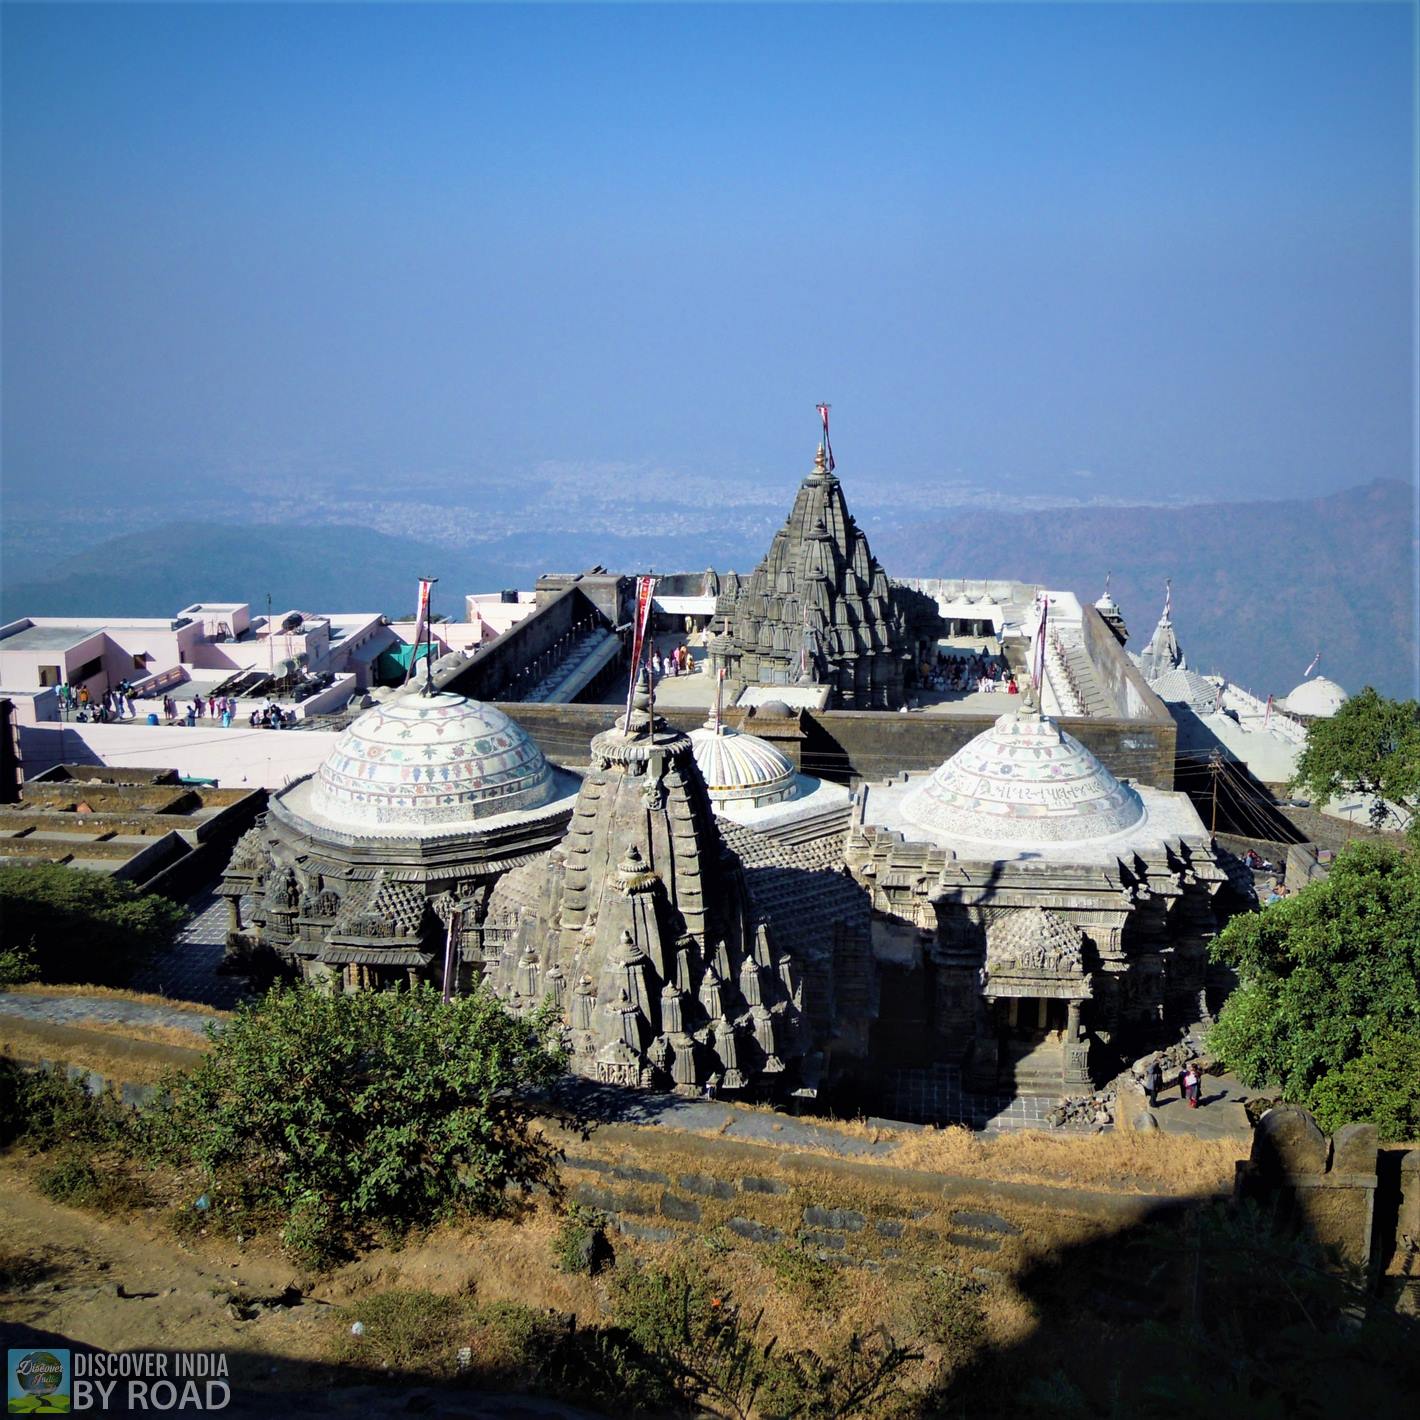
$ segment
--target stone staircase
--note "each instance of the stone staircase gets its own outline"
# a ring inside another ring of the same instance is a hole
[[[851,817],[851,802],[833,806],[802,817],[781,827],[762,830],[765,836],[782,845],[793,847],[806,846],[824,841],[838,847],[848,830]]]
[[[602,626],[592,628],[579,637],[570,645],[554,667],[524,695],[520,697],[526,703],[559,703],[572,697],[565,691],[589,662],[607,649],[608,643],[616,641],[615,633]]]
[[[1077,695],[1083,704],[1085,714],[1090,716],[1109,717],[1118,715],[1118,709],[1100,684],[1094,667],[1083,645],[1066,645],[1064,649],[1066,663],[1072,674]]]
[[[1003,1093],[1030,1096],[1060,1097],[1066,1090],[1063,1079],[1064,1053],[1060,1041],[1049,1041],[1038,1044],[1013,1041],[1005,1044],[1001,1052],[999,1070],[999,1087]]]
[[[1100,684],[1093,664],[1084,646],[1080,643],[1064,641],[1053,630],[1048,634],[1045,657],[1047,674],[1063,715],[1112,717],[1118,710]]]

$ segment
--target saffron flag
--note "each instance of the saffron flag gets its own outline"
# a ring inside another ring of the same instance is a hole
[[[630,674],[626,710],[626,726],[629,732],[635,686],[640,667],[656,578],[649,576],[637,577],[636,587]]]
[[[829,412],[831,406],[825,403],[821,403],[815,406],[822,420],[824,446],[827,460],[827,468],[831,473],[835,468],[835,461],[833,456],[829,434]]]
[[[1164,606],[1162,619],[1169,620],[1171,616],[1171,579],[1166,579],[1166,598]]]

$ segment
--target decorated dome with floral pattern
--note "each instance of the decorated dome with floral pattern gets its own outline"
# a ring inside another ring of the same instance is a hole
[[[357,830],[362,826],[381,831],[477,820],[547,805],[558,793],[553,769],[524,730],[497,708],[447,691],[427,695],[410,690],[360,715],[342,734],[319,771],[310,795],[310,808],[327,821]]]

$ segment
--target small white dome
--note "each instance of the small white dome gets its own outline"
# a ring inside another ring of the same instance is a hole
[[[419,826],[463,822],[544,805],[556,796],[555,774],[538,747],[516,723],[495,707],[445,691],[430,695],[411,690],[374,707],[355,720],[340,736],[312,786],[310,804],[325,820],[355,828],[388,830],[391,826]]]
[[[710,725],[691,731],[693,756],[709,791],[712,802],[717,805],[732,801],[746,801],[753,804],[771,804],[793,798],[798,790],[795,771],[791,761],[779,750],[763,739],[722,726],[718,731]]]
[[[1284,709],[1291,713],[1314,718],[1321,718],[1333,716],[1349,697],[1343,688],[1333,681],[1323,676],[1316,676],[1298,685],[1281,703]]]
[[[1092,753],[1050,719],[1027,711],[1004,715],[944,763],[903,801],[904,817],[936,834],[996,842],[1060,841],[1108,837],[1132,827],[1144,817],[1144,805],[1136,790],[1120,783]]]

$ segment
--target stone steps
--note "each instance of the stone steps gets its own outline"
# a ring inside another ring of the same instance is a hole
[[[780,828],[765,829],[765,836],[785,846],[801,846],[827,838],[841,838],[848,830],[851,817],[851,804],[841,804],[806,816]]]
[[[1100,686],[1093,666],[1084,646],[1068,646],[1066,650],[1066,661],[1074,677],[1076,687],[1083,702],[1085,713],[1091,716],[1109,716],[1116,713],[1116,708]]]

